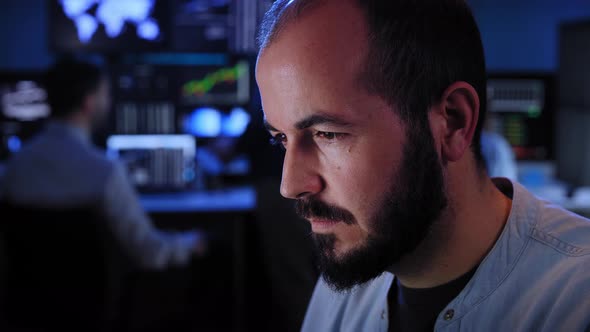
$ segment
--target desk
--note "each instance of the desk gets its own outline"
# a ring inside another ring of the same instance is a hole
[[[169,193],[140,194],[140,202],[149,214],[156,227],[169,230],[200,229],[211,235],[211,247],[208,257],[194,262],[187,273],[182,271],[161,276],[145,281],[144,289],[151,288],[151,292],[143,297],[150,297],[142,312],[143,319],[137,319],[143,324],[135,329],[139,331],[145,328],[151,328],[149,319],[144,317],[157,317],[159,308],[163,305],[158,297],[166,297],[167,285],[174,284],[177,289],[176,293],[185,293],[184,298],[189,300],[190,313],[186,319],[195,321],[190,323],[193,327],[184,330],[215,331],[245,331],[246,284],[247,262],[251,244],[248,240],[248,233],[252,227],[257,200],[255,187],[245,186],[218,190]]]
[[[140,200],[145,210],[149,213],[176,213],[193,212],[204,213],[227,212],[246,212],[254,210],[256,206],[256,192],[254,188],[249,186],[207,191],[192,191],[173,193],[164,193],[144,194],[140,195]]]

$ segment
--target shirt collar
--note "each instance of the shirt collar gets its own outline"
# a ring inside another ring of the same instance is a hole
[[[531,236],[538,218],[539,211],[538,204],[530,204],[535,198],[519,184],[503,178],[494,178],[494,183],[504,194],[512,188],[512,207],[507,221],[501,234],[491,250],[481,263],[474,275],[463,290],[447,307],[452,307],[457,317],[490,295],[507,277],[513,269],[527,243],[531,240]]]

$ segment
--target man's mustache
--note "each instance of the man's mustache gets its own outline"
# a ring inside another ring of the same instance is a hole
[[[319,219],[337,222],[343,222],[346,224],[351,225],[356,223],[354,216],[349,211],[332,205],[327,204],[317,199],[311,198],[297,200],[295,204],[296,211],[298,215],[306,219]]]

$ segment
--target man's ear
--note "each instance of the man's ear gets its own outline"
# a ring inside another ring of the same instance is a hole
[[[479,117],[479,112],[480,102],[479,97],[473,86],[465,82],[455,82],[448,87],[444,92],[440,101],[434,108],[431,117],[431,125],[434,135],[438,135],[441,152],[441,156],[443,160],[452,162],[460,160],[468,149],[472,142]]]

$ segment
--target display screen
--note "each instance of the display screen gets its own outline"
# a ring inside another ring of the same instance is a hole
[[[231,14],[231,0],[175,0],[173,26],[173,36],[172,49],[179,51],[212,52],[227,52],[229,45],[229,39],[231,35],[234,21]]]
[[[552,78],[540,75],[513,75],[506,74],[502,75],[494,75],[489,78],[487,86],[488,108],[487,128],[492,131],[504,136],[512,147],[517,160],[547,160],[553,158],[554,132],[553,124],[554,108],[552,94]]]
[[[110,157],[118,159],[123,162],[126,167],[132,182],[139,190],[153,191],[186,189],[195,178],[195,171],[194,164],[196,153],[196,145],[194,137],[187,135],[113,135],[107,139],[107,152]]]
[[[52,0],[50,11],[50,36],[51,46],[57,51],[69,51],[82,50],[108,52],[154,50],[162,50],[168,38],[168,27],[169,5],[166,1],[146,0]]]
[[[243,108],[239,107],[233,107],[228,112],[212,107],[199,107],[188,113],[184,116],[182,126],[184,132],[200,138],[212,138],[221,136],[226,137],[239,137],[243,135],[249,125],[251,118],[250,114]]]
[[[232,65],[222,66],[200,66],[188,67],[178,73],[179,77],[179,104],[185,106],[218,105],[228,105],[243,104],[249,102],[250,92],[250,84],[249,65],[247,61],[240,61]]]
[[[7,119],[22,121],[33,121],[43,119],[50,115],[50,108],[47,102],[47,93],[44,87],[39,81],[24,78],[15,80],[0,82],[1,111],[4,118]]]
[[[4,72],[0,74],[0,160],[4,160],[14,153],[18,152],[23,144],[41,130],[46,119],[50,115],[51,111],[47,99],[47,94],[43,78],[43,73],[39,72]]]

